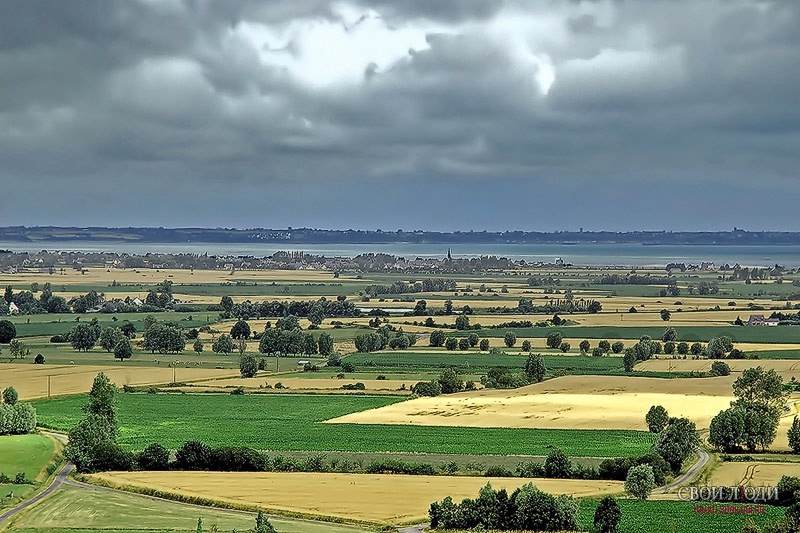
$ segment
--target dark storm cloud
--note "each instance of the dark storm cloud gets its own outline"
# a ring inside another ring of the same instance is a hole
[[[797,195],[800,145],[800,5],[788,2],[509,2],[477,0],[459,2],[370,0],[336,3],[314,0],[288,2],[169,0],[44,2],[16,0],[0,4],[0,178],[7,201],[0,224],[68,224],[383,227],[425,225],[435,228],[562,228],[564,208],[572,212],[568,224],[617,229],[751,226],[800,228],[774,207]],[[54,205],[47,211],[29,209],[44,194],[54,194],[68,207],[89,202],[84,210]],[[657,200],[668,203],[663,220],[648,219]],[[598,218],[598,200],[610,209]]]

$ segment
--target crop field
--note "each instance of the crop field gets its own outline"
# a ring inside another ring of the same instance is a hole
[[[243,387],[247,389],[263,389],[266,384],[272,387],[278,382],[292,390],[333,390],[340,389],[344,385],[352,385],[362,382],[368,391],[383,391],[402,392],[410,395],[410,387],[417,381],[412,381],[388,379],[378,380],[375,375],[371,375],[369,379],[358,379],[354,378],[340,379],[317,379],[302,377],[285,377],[285,375],[277,375],[272,377],[234,378],[198,382],[194,384],[198,387],[211,387],[215,388],[236,387]]]
[[[44,473],[44,469],[51,460],[55,451],[55,444],[50,438],[40,435],[14,435],[0,436],[0,473],[4,473],[12,478],[19,472],[23,472],[28,480],[40,480]]]
[[[116,472],[91,475],[92,479],[106,482],[112,486],[119,485],[154,489],[170,493],[207,498],[240,505],[263,507],[272,510],[379,523],[399,524],[425,521],[430,503],[450,495],[456,502],[466,497],[473,497],[488,481],[496,488],[506,488],[509,492],[529,482],[533,482],[544,491],[559,494],[565,493],[580,497],[622,492],[622,483],[612,481],[461,477],[437,476],[413,476],[358,474],[291,473],[154,472]]]
[[[238,371],[210,368],[178,368],[129,366],[125,363],[103,366],[71,365],[0,364],[0,388],[12,386],[17,390],[21,399],[47,398],[49,381],[49,396],[64,396],[88,392],[96,375],[100,372],[104,372],[118,385],[143,386],[173,382],[173,378],[181,381],[204,380],[217,377],[228,377],[237,375]]]
[[[726,532],[739,532],[749,517],[758,525],[762,526],[769,521],[775,522],[784,516],[785,508],[774,506],[763,506],[764,514],[726,514],[722,513],[710,514],[694,513],[695,504],[691,502],[660,500],[641,501],[630,499],[618,499],[622,514],[619,533],[649,533],[658,532],[681,533],[695,533],[707,531]],[[579,514],[579,522],[586,529],[591,527],[598,501],[585,500],[580,503]],[[713,503],[714,508],[719,507]]]
[[[200,311],[189,313],[174,312],[113,314],[98,313],[81,317],[68,314],[59,315],[47,314],[23,316],[16,316],[5,318],[14,322],[17,332],[17,336],[21,338],[30,337],[49,337],[53,335],[68,333],[76,324],[76,317],[86,321],[96,318],[102,327],[113,326],[118,326],[125,321],[132,322],[138,331],[142,331],[144,327],[144,318],[149,315],[156,317],[159,321],[166,321],[178,322],[188,328],[194,328],[213,323],[217,320],[217,313]]]
[[[782,476],[800,476],[800,463],[776,462],[723,462],[714,469],[709,481],[708,485],[733,486],[775,486]]]
[[[8,484],[0,484],[0,510],[14,506],[29,496],[36,488],[36,483],[40,482],[47,477],[46,467],[53,461],[56,445],[52,440],[45,436],[33,434],[29,435],[0,436],[0,473],[4,473],[12,479],[12,483]],[[35,484],[14,484],[13,480],[18,473],[24,473],[26,479]],[[6,498],[5,495],[13,493],[14,498]]]
[[[348,356],[347,360],[355,365],[362,371],[373,368],[378,369],[391,369],[407,371],[427,371],[449,367],[457,368],[466,373],[484,371],[494,367],[503,367],[519,369],[524,368],[528,354],[510,355],[490,355],[486,353],[455,353],[443,351],[431,351],[427,353],[411,352],[390,352],[358,353]],[[551,373],[560,369],[575,373],[606,373],[620,371],[624,368],[621,357],[602,357],[558,355],[543,354],[546,367]]]
[[[150,442],[159,442],[171,449],[176,449],[188,440],[201,440],[213,446],[240,445],[266,450],[391,452],[545,455],[552,444],[571,456],[592,457],[610,457],[646,453],[654,438],[646,432],[549,429],[457,427],[401,425],[327,424],[321,422],[350,413],[386,406],[399,401],[391,397],[343,395],[246,395],[182,394],[168,395],[126,394],[119,397],[120,443],[130,449],[140,449]],[[82,396],[36,401],[40,424],[63,430],[71,428],[81,417]]]
[[[709,370],[713,361],[705,359],[700,360],[665,359],[661,358],[640,362],[635,367],[635,371],[648,371],[663,372],[667,371],[680,372],[705,372]],[[793,377],[800,379],[800,360],[759,360],[725,360],[733,373],[739,373],[747,369],[760,366],[766,369],[773,369],[784,377],[784,381],[789,381]]]
[[[197,518],[202,518],[204,527],[207,531],[214,526],[223,531],[253,529],[254,515],[212,508],[205,508],[150,498],[145,496],[102,489],[87,489],[67,486],[60,489],[15,520],[10,530],[16,533],[75,533],[85,531],[107,531],[117,533],[121,530],[152,533],[166,531],[196,532]],[[356,533],[366,531],[352,526],[290,519],[282,517],[270,517],[270,521],[277,530],[283,533]]]
[[[452,426],[568,429],[619,430],[647,430],[645,416],[651,405],[663,405],[672,416],[685,416],[696,422],[700,428],[707,427],[711,418],[728,406],[733,397],[731,391],[732,378],[690,378],[670,380],[655,378],[594,376],[564,376],[514,390],[485,389],[480,391],[433,397],[424,397],[375,409],[353,413],[329,421],[335,423],[393,424],[408,424]]]
[[[800,328],[789,326],[767,327],[717,326],[696,326],[678,328],[679,341],[693,342],[697,341],[708,342],[712,337],[728,336],[735,342],[742,342],[766,344],[794,344],[800,340]],[[565,337],[574,338],[599,339],[637,339],[644,335],[648,335],[655,339],[659,339],[669,324],[658,327],[632,327],[615,325],[599,326],[569,326],[557,328]],[[518,338],[536,337],[540,338],[546,337],[554,328],[535,328],[482,329],[476,332],[481,337],[503,337],[506,331],[514,331]],[[467,333],[457,332],[457,336],[463,336]]]

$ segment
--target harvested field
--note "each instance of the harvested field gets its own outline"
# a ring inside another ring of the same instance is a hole
[[[588,376],[567,376],[512,390],[484,390],[430,398],[420,398],[375,409],[350,414],[328,421],[334,423],[438,425],[449,426],[585,429],[613,429],[646,430],[645,415],[651,405],[663,405],[672,416],[685,416],[696,422],[699,427],[708,427],[711,418],[728,406],[733,397],[731,391],[732,377],[665,380],[656,378]]]
[[[760,366],[767,370],[773,369],[777,372],[787,381],[794,377],[800,380],[800,360],[795,359],[789,360],[727,360],[723,361],[728,364],[731,369],[732,373],[740,373],[747,369]],[[713,360],[652,359],[639,363],[635,367],[635,371],[682,372],[707,372],[711,367]]]
[[[783,475],[792,476],[800,476],[800,463],[776,462],[772,463],[766,462],[724,462],[714,470],[708,482],[709,485],[726,486],[775,486]]]
[[[450,495],[456,502],[466,497],[475,497],[479,489],[490,481],[495,488],[505,488],[510,491],[531,481],[546,492],[584,497],[622,492],[622,483],[613,481],[419,476],[356,474],[296,473],[148,472],[114,472],[91,475],[90,479],[113,485],[126,485],[141,488],[150,488],[172,493],[212,499],[238,505],[258,506],[269,510],[371,522],[396,524],[425,520],[430,503]]]
[[[127,367],[123,363],[112,366],[65,365],[4,364],[0,366],[0,388],[14,386],[22,400],[46,398],[48,394],[48,375],[50,379],[50,396],[63,396],[88,392],[96,375],[100,372],[106,373],[115,384],[120,387],[124,385],[141,386],[169,383],[173,381],[173,369],[166,367],[161,368],[132,366]],[[179,381],[203,380],[218,377],[228,377],[238,375],[238,370],[199,368],[175,368],[174,378]]]

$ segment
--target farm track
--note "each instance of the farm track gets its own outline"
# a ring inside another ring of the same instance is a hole
[[[67,463],[61,467],[58,473],[49,486],[31,498],[22,502],[16,506],[0,514],[0,525],[12,517],[42,500],[59,489],[67,481],[67,477],[75,467],[72,463]]]
[[[687,484],[704,469],[710,459],[710,456],[707,451],[699,447],[695,449],[698,454],[698,461],[693,465],[684,473],[670,483],[654,490],[653,494],[663,494]]]

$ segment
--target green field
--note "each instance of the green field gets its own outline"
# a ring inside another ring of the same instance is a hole
[[[443,453],[448,454],[547,455],[550,446],[557,446],[571,457],[612,457],[646,453],[654,439],[648,432],[613,430],[571,430],[342,424],[323,424],[319,422],[350,413],[397,403],[397,398],[371,396],[313,395],[250,395],[240,396],[204,394],[198,395],[127,395],[119,397],[120,443],[130,449],[141,449],[151,442],[159,442],[173,450],[189,440],[201,440],[213,446],[232,445],[248,446],[264,450]],[[66,431],[80,420],[84,396],[34,402],[41,425]]]
[[[151,315],[164,322],[179,322],[183,327],[190,328],[214,323],[218,316],[217,312],[198,311],[193,313],[173,312],[141,313],[125,313],[115,314],[99,313],[78,315],[72,314],[44,314],[8,317],[15,325],[18,337],[31,337],[44,336],[49,337],[53,335],[68,333],[77,323],[78,318],[83,322],[89,322],[95,317],[103,327],[110,326],[118,326],[127,321],[133,323],[139,332],[144,331],[144,317]]]
[[[560,331],[566,338],[605,339],[637,339],[645,335],[659,340],[662,336],[666,326],[651,327],[645,326],[640,327],[616,326],[566,326],[557,328],[514,328],[482,329],[475,332],[481,337],[503,337],[506,331],[512,331],[520,338],[544,338],[553,331]],[[712,338],[722,336],[728,336],[735,342],[764,343],[795,343],[800,341],[800,327],[787,326],[771,327],[713,326],[700,326],[692,327],[682,326],[678,329],[679,341],[696,342],[694,341],[707,342]],[[454,336],[465,336],[469,332],[457,332]]]
[[[252,529],[255,521],[253,515],[210,508],[204,508],[103,489],[83,489],[71,487],[64,487],[15,520],[8,531],[16,533],[70,533],[107,531],[117,533],[124,531],[153,533],[157,532],[196,531],[197,518],[203,518],[204,531],[209,531],[215,524],[220,531],[230,531],[235,528],[240,531]],[[366,530],[348,526],[276,517],[269,517],[273,526],[282,533],[355,533]]]
[[[430,371],[450,367],[458,368],[464,373],[484,371],[494,367],[501,367],[523,369],[529,354],[509,355],[493,355],[476,352],[467,354],[433,350],[429,353],[405,352],[390,352],[358,353],[348,356],[346,360],[354,364],[361,372],[371,369],[399,369],[405,371]],[[622,358],[616,357],[567,356],[543,354],[544,361],[549,372],[563,370],[572,373],[605,373],[623,370]]]
[[[763,506],[766,513],[749,515],[737,514],[698,514],[694,512],[694,503],[690,502],[659,500],[642,501],[627,499],[618,499],[622,514],[619,533],[649,533],[658,532],[681,533],[694,533],[706,531],[713,531],[719,533],[739,533],[747,518],[752,518],[757,524],[762,525],[768,521],[776,521],[783,517],[786,508],[771,506]],[[580,502],[579,522],[587,530],[592,527],[594,514],[598,501],[584,500]]]
[[[54,444],[52,440],[42,435],[29,434],[31,435],[18,435],[0,436],[0,472],[5,473],[12,478],[19,472],[23,472],[28,480],[34,480],[51,460],[54,452]]]

